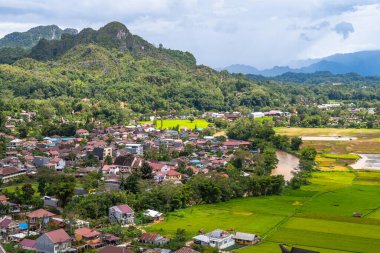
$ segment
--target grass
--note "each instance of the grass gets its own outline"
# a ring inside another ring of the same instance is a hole
[[[15,191],[17,187],[21,189],[21,187],[26,183],[20,183],[16,184],[13,184],[8,186],[4,186],[2,189],[12,193],[15,192]],[[35,195],[38,196],[39,196],[38,187],[38,183],[36,182],[30,182],[30,183],[35,191]],[[82,185],[81,183],[77,181],[76,183],[76,187],[78,188],[83,186]]]
[[[255,233],[263,238],[262,242],[258,245],[241,248],[235,251],[239,253],[258,252],[280,252],[278,244],[282,243],[292,246],[318,251],[322,253],[339,252],[376,252],[380,247],[380,204],[378,196],[380,196],[380,187],[373,184],[380,183],[380,173],[349,171],[345,172],[314,172],[311,180],[312,184],[305,186],[298,190],[287,190],[280,196],[274,196],[238,199],[227,202],[210,205],[193,206],[170,214],[165,222],[146,228],[150,231],[172,236],[177,228],[185,228],[189,237],[195,236],[200,229],[208,231],[218,228],[227,230],[232,228],[242,232]],[[352,217],[353,212],[363,213],[363,218]]]
[[[269,228],[273,227],[283,219],[294,211],[298,206],[292,204],[297,201],[304,202],[306,197],[290,196],[274,196],[272,197],[267,197],[240,199],[230,201],[211,205],[202,205],[192,207],[172,213],[167,217],[165,222],[149,227],[148,230],[168,235],[173,235],[178,228],[182,228],[186,229],[189,238],[197,235],[198,231],[202,229],[208,231],[219,228],[224,229],[235,229],[252,233],[263,234]]]
[[[289,128],[283,127],[279,127],[274,130],[279,134],[291,136],[346,136],[361,137],[361,138],[365,137],[369,138],[375,136],[380,137],[380,129],[359,129],[351,128],[347,129],[335,128],[303,128],[293,127]]]
[[[265,116],[261,118],[254,118],[255,121],[272,121],[273,119],[273,117],[269,116]]]
[[[210,123],[203,119],[195,119],[194,121],[177,119],[167,119],[165,120],[157,120],[156,123],[156,128],[163,129],[170,129],[179,126],[179,130],[180,129],[184,127],[188,129],[195,129],[195,127],[200,128],[207,128],[210,124]],[[151,121],[143,121],[139,123],[142,124],[153,124],[153,122]]]
[[[330,250],[336,250],[352,252],[360,252],[371,253],[376,252],[380,247],[380,240],[366,237],[367,233],[362,237],[358,236],[342,235],[326,232],[322,232],[310,231],[302,229],[296,229],[282,228],[269,240],[276,242],[281,242],[285,241],[289,244],[293,245],[294,244],[310,247],[319,247],[324,248]]]
[[[360,158],[360,156],[356,154],[320,154],[322,155],[317,155],[316,160],[317,165],[320,170],[323,171],[347,171],[349,170],[347,166],[353,163],[358,159]]]
[[[323,154],[322,156],[326,158],[339,159],[356,160],[360,158],[360,156],[356,154]]]
[[[369,153],[380,153],[380,129],[352,129],[324,128],[288,128],[280,127],[275,129],[277,134],[292,136],[344,136],[357,137],[357,139],[349,141],[304,141],[304,145],[314,147],[320,152],[324,152],[328,151],[330,153],[339,154],[360,153],[364,154]]]
[[[242,248],[237,251],[239,253],[266,253],[278,253],[280,252],[279,243],[273,242],[265,242],[267,243],[262,243],[254,246]],[[349,251],[339,251],[314,247],[310,247],[302,245],[290,245],[292,246],[306,249],[311,250],[322,253],[346,253]]]
[[[380,186],[380,171],[372,171],[368,172],[364,171],[357,171],[356,174],[356,176],[353,182],[354,184],[367,185],[376,185]]]
[[[275,196],[239,199],[228,202],[211,205],[194,206],[187,209],[171,213],[165,222],[148,228],[149,231],[154,231],[171,236],[177,228],[186,228],[189,237],[194,236],[201,229],[208,231],[219,228],[228,230],[232,228],[242,232],[255,233],[264,238],[260,244],[236,249],[237,253],[260,252],[279,252],[279,243],[317,251],[322,253],[341,252],[377,252],[380,247],[380,172],[372,171],[354,171],[348,166],[360,158],[356,153],[380,153],[380,130],[376,129],[284,128],[276,128],[277,133],[292,136],[353,136],[359,139],[345,142],[313,141],[305,141],[303,145],[314,146],[319,152],[316,161],[321,171],[312,173],[311,183],[298,190],[285,190],[282,196]],[[361,218],[352,217],[354,212],[361,213]]]
[[[298,229],[302,228],[302,230],[309,231],[317,232],[328,233],[339,235],[343,235],[354,236],[362,237],[364,234],[368,238],[380,239],[380,226],[363,224],[352,223],[346,222],[326,220],[317,219],[301,218],[291,218],[282,228],[293,229]]]
[[[21,187],[26,183],[21,183],[17,184],[14,184],[9,186],[5,186],[4,185],[3,190],[7,190],[9,192],[15,192],[15,191],[17,187],[21,189]],[[32,182],[29,184],[31,184],[36,193],[37,195],[38,193],[38,183],[36,182]]]

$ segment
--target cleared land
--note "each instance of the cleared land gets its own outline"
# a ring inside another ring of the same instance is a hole
[[[176,128],[178,125],[180,129],[184,127],[188,129],[203,128],[205,128],[210,125],[210,123],[203,119],[196,119],[193,121],[188,120],[172,119],[168,119],[164,120],[157,120],[156,123],[156,128],[161,129],[167,129]],[[142,124],[153,124],[153,122],[151,121],[143,121],[139,123]]]
[[[275,128],[276,132],[281,135],[296,136],[323,137],[354,137],[358,139],[354,139],[345,141],[337,141],[315,140],[305,140],[303,145],[315,147],[318,151],[326,153],[336,153],[340,154],[357,153],[367,154],[376,153],[380,153],[380,143],[379,139],[380,135],[380,129],[348,129],[326,128]]]

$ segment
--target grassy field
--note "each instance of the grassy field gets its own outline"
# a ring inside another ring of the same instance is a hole
[[[274,129],[278,134],[292,136],[352,136],[360,138],[372,138],[375,136],[380,137],[380,129],[359,129],[351,128],[347,129],[333,128],[303,128],[293,127],[289,128],[283,127],[279,127]]]
[[[165,222],[146,228],[150,231],[155,231],[167,235],[173,235],[177,228],[185,228],[189,237],[196,235],[199,230],[203,229],[207,231],[217,228],[228,230],[233,229],[244,232],[255,233],[262,237],[262,242],[258,245],[246,247],[237,250],[238,253],[259,252],[279,252],[279,243],[315,250],[323,253],[340,252],[376,252],[380,247],[380,188],[376,184],[380,183],[380,173],[360,171],[348,172],[314,172],[311,180],[312,184],[303,187],[299,190],[286,190],[282,196],[275,196],[239,199],[228,202],[209,205],[195,206],[169,214]],[[351,217],[354,211],[363,214],[362,218]]]
[[[273,117],[269,116],[264,116],[266,117],[258,118],[254,118],[255,121],[272,121],[273,119]]]
[[[380,143],[379,139],[380,135],[380,129],[348,129],[326,128],[285,128],[275,128],[276,133],[283,135],[294,136],[329,136],[356,137],[357,139],[346,141],[304,141],[304,145],[314,147],[320,152],[327,153],[345,154],[354,153],[364,153],[362,154],[371,153],[380,153]]]
[[[177,119],[168,119],[166,120],[157,120],[156,123],[156,128],[163,129],[167,129],[174,128],[178,126],[179,126],[180,129],[184,127],[188,129],[202,128],[206,128],[210,123],[203,119],[195,119],[194,121]],[[142,124],[151,124],[154,122],[150,121],[143,121],[139,123]]]
[[[320,170],[325,171],[347,171],[350,169],[346,166],[353,164],[356,160],[360,159],[360,156],[356,154],[319,154],[321,155],[317,155],[316,160],[317,165]]]
[[[21,187],[25,184],[23,183],[19,183],[21,184],[16,184],[8,186],[4,186],[3,189],[3,190],[7,190],[9,192],[14,192],[17,187],[21,189]],[[38,192],[38,183],[36,182],[31,182],[31,184],[36,193]]]

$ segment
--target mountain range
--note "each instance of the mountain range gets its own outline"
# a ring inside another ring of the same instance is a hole
[[[300,74],[294,75],[285,75],[280,79],[271,79],[260,76],[248,76],[230,74],[223,71],[219,72],[206,66],[197,65],[195,57],[191,53],[165,48],[161,43],[158,47],[138,36],[131,33],[123,23],[111,22],[96,30],[87,27],[78,33],[72,34],[63,33],[59,39],[41,38],[36,45],[28,49],[21,47],[0,47],[0,64],[0,75],[0,100],[7,103],[3,110],[13,111],[17,108],[25,110],[35,109],[47,119],[54,115],[75,120],[89,121],[94,119],[117,124],[124,122],[134,113],[144,115],[154,113],[165,115],[173,113],[189,114],[195,111],[231,111],[241,106],[245,108],[278,107],[297,101],[299,95],[311,102],[317,98],[342,99],[379,99],[375,87],[380,81],[348,75],[332,77],[327,73],[312,75]],[[333,77],[335,82],[348,84],[317,86],[325,83],[329,84]],[[353,85],[365,85],[367,89],[354,90]],[[318,84],[312,90],[306,85],[299,85],[299,83]],[[81,114],[72,114],[73,110]],[[91,105],[85,101],[90,101]]]
[[[31,48],[37,44],[41,39],[52,40],[59,40],[63,34],[69,34],[74,35],[78,33],[77,29],[70,28],[62,29],[56,25],[49,25],[47,26],[40,26],[32,28],[25,32],[14,32],[6,35],[0,39],[0,47],[21,47],[27,49]]]
[[[362,51],[344,54],[337,54],[323,58],[310,60],[314,63],[298,68],[291,68],[287,66],[276,66],[270,69],[258,70],[257,68],[247,65],[235,64],[218,70],[226,70],[232,73],[237,73],[259,75],[270,77],[281,75],[288,72],[297,73],[306,73],[323,72],[327,71],[335,74],[356,73],[363,76],[380,76],[380,50],[376,50],[372,51]]]

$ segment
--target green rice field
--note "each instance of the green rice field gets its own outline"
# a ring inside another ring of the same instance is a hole
[[[312,184],[303,187],[299,190],[286,190],[282,196],[274,196],[238,199],[227,202],[210,205],[203,205],[191,207],[171,213],[167,216],[165,222],[150,227],[146,229],[170,236],[174,234],[177,228],[185,228],[189,238],[197,234],[200,229],[208,231],[218,228],[258,234],[262,239],[260,244],[241,248],[237,250],[238,253],[259,252],[280,252],[278,244],[282,243],[291,246],[295,246],[325,253],[336,252],[379,252],[380,246],[380,187],[375,183],[380,183],[380,173],[348,171],[344,172],[313,172]],[[362,218],[353,217],[354,212],[362,213]]]

